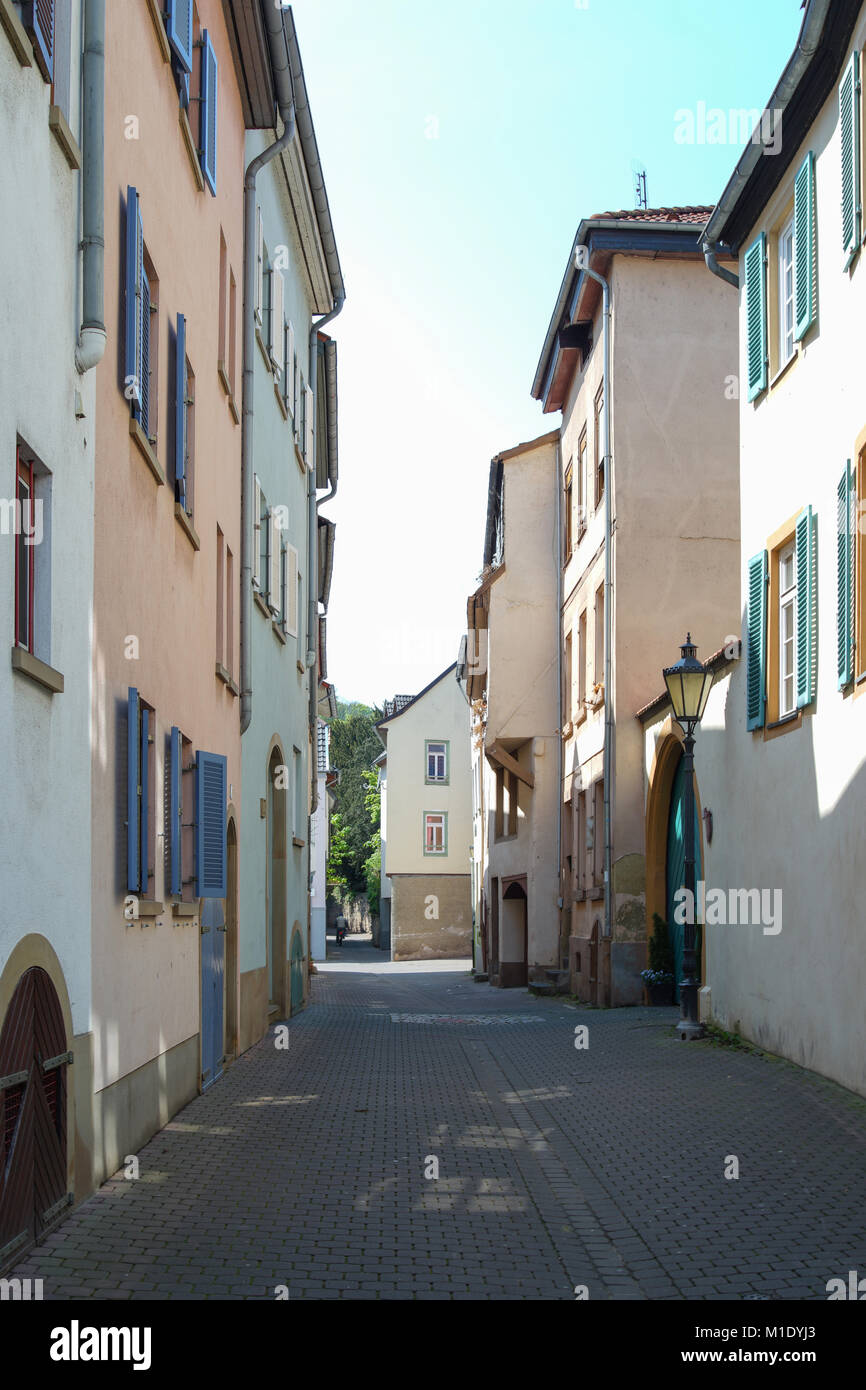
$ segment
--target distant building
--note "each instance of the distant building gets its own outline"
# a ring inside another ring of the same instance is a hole
[[[387,751],[387,798],[382,820],[383,860],[391,887],[391,955],[394,960],[438,958],[457,959],[471,956],[470,848],[472,839],[470,765],[467,737],[467,705],[452,665],[415,697],[401,696],[385,703],[385,716],[376,727]]]

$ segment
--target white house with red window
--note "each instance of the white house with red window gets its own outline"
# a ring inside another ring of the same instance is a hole
[[[4,4],[0,32],[0,206],[0,315],[0,634],[7,655],[0,664],[0,762],[3,788],[0,815],[0,1273],[59,1220],[89,1181],[76,1165],[88,1124],[88,1035],[91,1011],[90,784],[91,739],[90,632],[92,582],[95,370],[102,343],[99,308],[82,300],[84,208],[81,5]],[[80,329],[89,310],[90,330]]]
[[[391,959],[470,958],[472,953],[472,925],[470,859],[472,840],[472,801],[467,702],[453,664],[414,697],[399,696],[385,702],[384,717],[376,727],[387,751],[387,791],[382,810],[383,870],[390,885]]]

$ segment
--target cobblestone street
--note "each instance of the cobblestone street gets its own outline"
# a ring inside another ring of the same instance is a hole
[[[292,1299],[572,1299],[583,1284],[590,1299],[826,1299],[826,1280],[866,1268],[866,1102],[787,1063],[706,1042],[684,1045],[672,1037],[673,1009],[596,1010],[475,983],[462,963],[391,965],[364,940],[350,937],[314,978],[313,1003],[289,1024],[289,1050],[277,1049],[273,1034],[240,1058],[208,1093],[196,1099],[139,1153],[140,1179],[115,1177],[11,1273],[43,1279],[46,1299],[274,1299],[283,1285]],[[578,1024],[588,1025],[588,1049],[573,1046]],[[739,1160],[739,1178],[724,1178],[728,1155]]]

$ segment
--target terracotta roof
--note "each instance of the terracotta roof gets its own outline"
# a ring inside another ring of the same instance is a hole
[[[629,209],[599,213],[592,216],[591,221],[610,220],[622,221],[683,223],[704,226],[713,211],[713,207],[695,206],[684,206],[671,208]]]

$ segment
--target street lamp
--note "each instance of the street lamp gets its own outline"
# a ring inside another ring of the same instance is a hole
[[[696,899],[694,817],[694,732],[704,713],[713,680],[713,673],[697,660],[696,649],[689,633],[682,647],[680,661],[662,671],[675,717],[684,731],[684,817],[685,887],[691,895],[686,903],[691,905],[686,917],[683,952],[683,976],[680,983],[681,1016],[677,1029],[680,1040],[690,1040],[704,1036],[704,1027],[698,1020],[695,939],[695,905]]]

